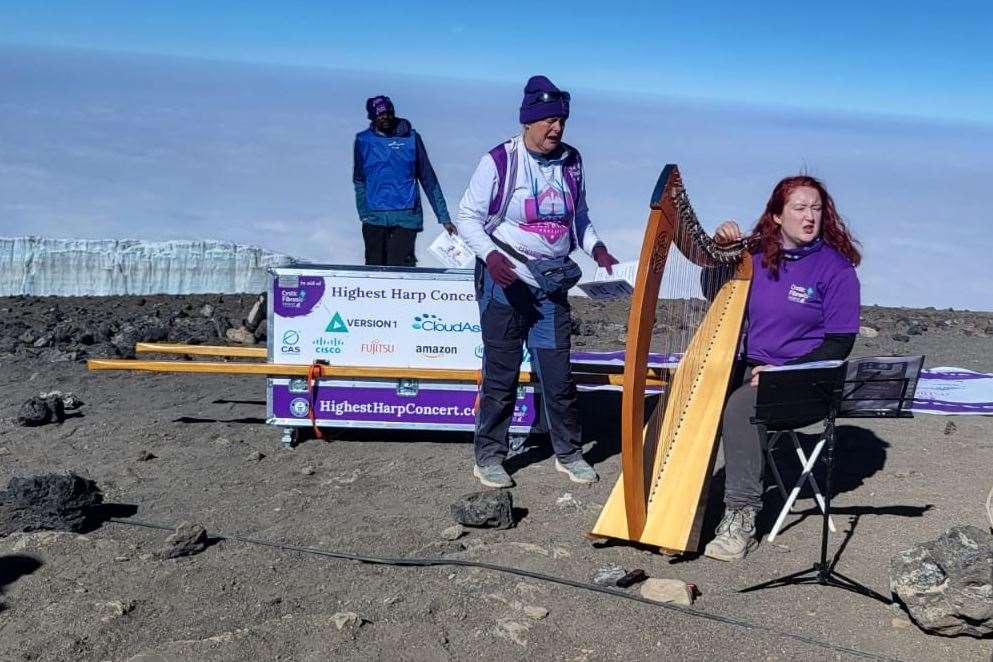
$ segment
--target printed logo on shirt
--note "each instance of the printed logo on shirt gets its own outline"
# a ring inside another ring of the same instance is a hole
[[[806,304],[814,294],[814,289],[811,287],[805,287],[801,285],[791,284],[790,288],[787,295],[789,301],[802,304]]]
[[[394,150],[398,150],[402,148],[403,147],[403,143],[394,140],[386,145]]]

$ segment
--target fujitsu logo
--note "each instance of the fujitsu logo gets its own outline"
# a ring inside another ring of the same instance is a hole
[[[377,339],[367,343],[362,343],[360,348],[361,352],[368,354],[393,354],[395,351],[395,344],[390,344],[384,343]]]

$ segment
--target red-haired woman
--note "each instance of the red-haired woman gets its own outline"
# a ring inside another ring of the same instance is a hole
[[[746,369],[743,384],[730,394],[723,415],[723,438],[726,470],[725,511],[714,538],[705,549],[706,556],[729,561],[742,558],[756,545],[755,518],[762,505],[764,457],[758,434],[749,419],[754,415],[759,374],[770,366],[846,358],[853,347],[859,326],[860,290],[855,268],[860,262],[860,253],[824,185],[812,176],[794,176],[778,182],[753,233],[753,275],[747,311],[745,342]],[[734,221],[724,222],[716,229],[715,240],[727,242],[743,239],[743,233]]]

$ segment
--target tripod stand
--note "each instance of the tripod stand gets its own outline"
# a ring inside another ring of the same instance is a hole
[[[742,593],[790,585],[818,584],[832,586],[868,597],[886,604],[892,604],[892,600],[836,570],[839,554],[828,562],[828,542],[831,507],[833,465],[836,439],[835,422],[839,416],[855,418],[881,417],[892,418],[909,418],[913,415],[903,409],[911,386],[915,384],[924,357],[902,357],[903,363],[888,357],[884,359],[865,359],[835,366],[798,370],[765,372],[760,379],[755,416],[751,419],[763,436],[769,431],[790,430],[824,419],[823,445],[819,445],[810,458],[811,466],[816,461],[818,452],[823,449],[821,458],[825,465],[825,483],[819,560],[809,568],[742,589]]]

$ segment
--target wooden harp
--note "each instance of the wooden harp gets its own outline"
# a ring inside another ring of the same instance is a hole
[[[741,330],[751,277],[751,264],[744,241],[730,246],[716,244],[701,227],[689,203],[677,166],[670,164],[664,168],[654,191],[638,267],[628,324],[623,382],[621,443],[622,472],[590,535],[595,537],[623,539],[657,547],[670,554],[697,550],[707,490],[715,456],[717,433]],[[645,390],[648,355],[656,320],[660,289],[674,245],[691,265],[723,273],[722,282],[689,342],[646,426],[645,422]]]

